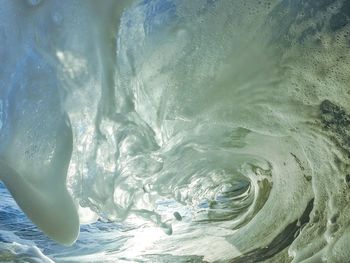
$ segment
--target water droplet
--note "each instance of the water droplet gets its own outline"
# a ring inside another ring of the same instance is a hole
[[[179,212],[175,211],[177,212],[173,212],[175,213],[173,214],[176,219],[176,220],[181,221],[182,219],[182,217]]]
[[[151,192],[152,188],[152,185],[150,184],[146,184],[143,186],[143,190],[146,194],[147,193]]]
[[[161,223],[160,226],[167,235],[172,235],[173,232],[171,224]]]
[[[336,223],[339,216],[339,214],[334,214],[330,219],[331,224],[335,224]]]
[[[345,181],[348,187],[350,188],[350,174],[347,174],[345,177]]]
[[[54,14],[53,12],[52,18],[53,22],[57,25],[61,25],[63,20],[63,18],[61,14],[57,12],[55,12]]]
[[[27,3],[32,6],[36,6],[40,4],[42,1],[43,0],[27,0]]]

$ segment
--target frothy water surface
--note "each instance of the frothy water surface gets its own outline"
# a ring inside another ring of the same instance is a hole
[[[23,216],[3,187],[1,195],[0,260],[9,261],[23,257],[34,258],[40,262],[212,262],[347,262],[350,257],[349,199],[350,195],[350,94],[349,83],[350,55],[350,0],[280,0],[270,1],[148,0],[122,3],[85,1],[43,1],[5,1],[0,12],[0,36],[6,44],[0,47],[0,56],[5,63],[0,74],[0,166],[13,176],[0,176],[21,207],[44,232],[54,239],[69,244],[71,236],[60,237],[45,227],[50,220],[31,216],[30,212],[39,206],[22,204],[22,195],[14,192],[18,188],[11,178],[18,177],[27,182],[39,192],[38,199],[54,191],[52,202],[60,200],[59,207],[49,207],[51,212],[61,209],[74,219],[74,212],[69,212],[71,196],[79,214],[81,229],[77,242],[70,247],[60,246],[46,237]],[[56,194],[55,184],[64,188]]]

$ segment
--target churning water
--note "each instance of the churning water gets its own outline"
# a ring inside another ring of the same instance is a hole
[[[96,1],[2,0],[0,7],[0,178],[4,183],[0,188],[0,262],[174,262],[264,262],[343,263],[350,261],[350,0],[182,0]],[[5,186],[22,209],[35,224],[31,223],[16,205]],[[57,243],[72,244],[77,236],[80,218],[80,235],[74,244],[67,247]]]

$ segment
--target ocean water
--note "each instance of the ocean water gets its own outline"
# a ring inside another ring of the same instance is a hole
[[[348,263],[350,258],[350,202],[350,0],[174,0],[96,1],[2,0],[0,7],[0,55],[0,164],[0,203],[0,262],[259,262]]]

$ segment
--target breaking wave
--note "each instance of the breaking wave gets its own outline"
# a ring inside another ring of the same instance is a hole
[[[74,248],[48,248],[49,240],[35,243],[48,257],[64,262],[91,260],[111,262],[116,260],[152,262],[346,262],[350,257],[349,199],[350,195],[350,94],[349,83],[350,55],[350,0],[312,0],[238,1],[214,0],[145,0],[135,2],[124,9],[112,1],[98,2],[60,1],[6,1],[0,12],[0,35],[6,45],[0,46],[0,56],[5,63],[0,74],[0,149],[2,170],[25,179],[42,191],[42,195],[49,196],[55,183],[64,182],[77,208],[81,224],[86,223]],[[53,239],[67,241],[45,227],[46,221],[32,216],[26,206],[11,187],[11,179],[0,176],[21,207],[37,225]],[[0,228],[0,236],[6,247],[17,246],[9,232],[15,232],[9,223]],[[93,249],[87,244],[96,238],[100,243]],[[20,239],[37,240],[24,234]],[[22,15],[14,22],[13,13]],[[7,253],[0,250],[0,260]]]

